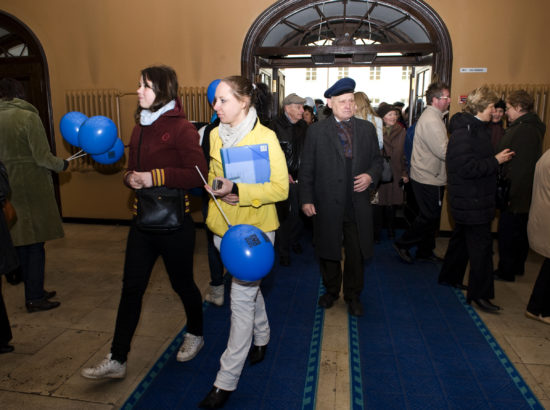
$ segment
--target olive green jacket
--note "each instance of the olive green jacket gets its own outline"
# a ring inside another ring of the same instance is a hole
[[[53,155],[50,150],[45,131],[36,108],[26,101],[18,99],[8,101],[0,99],[0,158],[5,164],[9,177],[12,191],[10,199],[17,213],[17,220],[10,231],[15,246],[27,245],[61,237],[64,235],[60,215],[55,198],[51,171],[59,172],[63,170],[65,166],[64,160]]]

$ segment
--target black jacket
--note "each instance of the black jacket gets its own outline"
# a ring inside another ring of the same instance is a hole
[[[502,150],[508,148],[515,152],[514,158],[503,165],[503,173],[506,178],[510,180],[510,193],[509,204],[506,210],[515,213],[528,213],[531,200],[534,175],[536,163],[542,154],[542,142],[546,127],[534,112],[530,112],[523,115],[510,123],[498,145],[497,152]]]
[[[276,134],[286,158],[288,171],[294,179],[298,179],[298,172],[300,165],[302,151],[308,126],[306,122],[302,120],[292,124],[283,111],[280,116],[271,122],[270,127]]]
[[[451,136],[447,147],[446,162],[448,177],[448,190],[452,217],[458,223],[469,225],[483,224],[492,221],[495,215],[496,178],[499,165],[494,153],[494,149],[491,143],[491,135],[487,124],[468,113],[456,113],[450,121],[450,128]]]
[[[16,252],[13,246],[9,231],[3,212],[3,206],[10,193],[10,190],[7,173],[3,163],[0,162],[0,275],[9,273],[15,269],[18,265]]]

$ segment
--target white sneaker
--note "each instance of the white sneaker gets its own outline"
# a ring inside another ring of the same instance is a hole
[[[194,358],[198,353],[204,344],[204,340],[202,336],[196,336],[187,332],[184,337],[184,341],[181,346],[177,354],[177,361],[182,362],[188,361]]]
[[[81,376],[91,379],[96,379],[109,378],[120,379],[125,377],[126,373],[126,363],[120,363],[119,361],[111,359],[111,353],[109,353],[104,360],[103,360],[97,365],[93,367],[85,368],[81,369]]]
[[[210,286],[210,287],[209,291],[205,297],[206,301],[217,306],[223,306],[224,302],[224,284],[217,286]]]

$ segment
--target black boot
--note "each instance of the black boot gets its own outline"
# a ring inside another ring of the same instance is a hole
[[[259,346],[253,345],[249,353],[249,361],[251,365],[253,365],[263,361],[267,349],[267,345],[261,346]]]

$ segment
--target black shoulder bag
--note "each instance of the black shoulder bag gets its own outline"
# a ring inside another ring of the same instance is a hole
[[[382,172],[380,180],[380,183],[384,184],[385,183],[389,183],[393,181],[393,174],[390,161],[391,157],[387,155],[386,151],[384,146],[382,149],[382,156],[383,160],[382,165],[383,165]]]
[[[137,215],[135,221],[136,227],[143,231],[159,233],[168,233],[177,230],[184,224],[185,214],[185,193],[183,189],[173,188],[168,188],[164,186],[157,186],[136,190],[137,204]],[[140,133],[137,164],[141,171],[140,156],[143,128]]]

